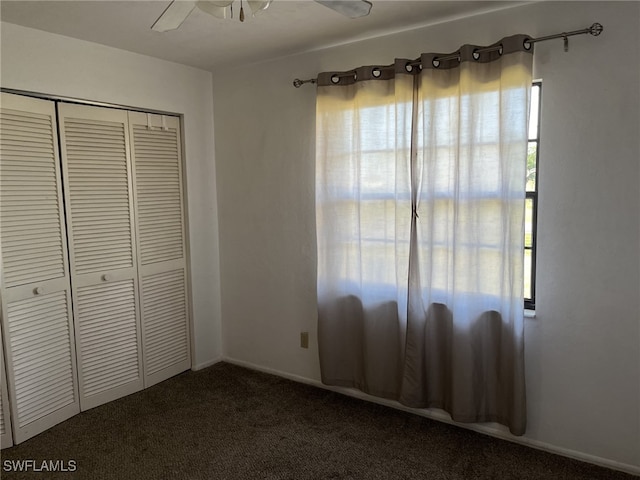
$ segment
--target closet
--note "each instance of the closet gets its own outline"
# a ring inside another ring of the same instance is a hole
[[[2,93],[0,130],[0,247],[2,262],[2,330],[6,376],[2,400],[2,447],[8,446],[4,436],[12,431],[15,444],[20,442],[79,412],[140,390],[190,368],[191,364],[180,126],[179,117],[52,101]]]

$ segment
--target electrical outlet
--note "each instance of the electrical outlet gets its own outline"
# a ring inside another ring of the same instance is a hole
[[[305,349],[309,347],[309,336],[308,332],[301,332],[300,337],[300,347]]]

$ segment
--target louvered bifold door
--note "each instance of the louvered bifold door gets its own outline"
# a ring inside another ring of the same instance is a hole
[[[7,448],[13,445],[11,424],[6,375],[2,343],[0,340],[0,423],[0,448]]]
[[[2,300],[2,326],[8,390],[14,441],[19,443],[78,413],[79,405],[69,271],[68,264],[54,102],[2,93],[0,108],[0,233]],[[3,390],[3,411],[7,412]],[[5,429],[9,419],[3,415]]]
[[[69,233],[69,247],[74,305],[81,409],[85,410],[142,389],[143,381],[135,238],[133,210],[132,179],[129,149],[127,111],[61,103],[59,109],[62,154]]]
[[[191,366],[185,235],[183,207],[182,164],[180,132],[180,121],[178,117],[129,112],[134,170],[138,249],[138,265],[141,284],[140,290],[142,313],[145,386],[149,386],[186,370]]]

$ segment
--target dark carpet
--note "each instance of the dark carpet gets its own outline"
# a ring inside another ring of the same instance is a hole
[[[2,478],[51,479],[204,479],[208,480],[277,479],[537,479],[603,479],[610,480],[638,478],[536,450],[415,415],[229,364],[221,363],[200,371],[185,373],[140,392],[82,413],[19,445],[2,451]],[[5,460],[34,459],[37,465],[43,460],[75,460],[77,471],[64,473],[5,472]]]

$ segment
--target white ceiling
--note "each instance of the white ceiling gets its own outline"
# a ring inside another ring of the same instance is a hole
[[[149,28],[171,2],[167,0],[91,1],[14,1],[2,0],[0,4],[0,20],[7,22],[123,49],[209,70],[224,66],[243,64],[322,48],[462,17],[510,7],[519,2],[495,1],[476,1],[372,0],[373,7],[369,16],[356,19],[349,19],[311,0],[275,0],[267,10],[254,17],[248,16],[243,24],[235,19],[222,20],[207,14],[196,8],[178,30],[161,33],[153,31]]]

